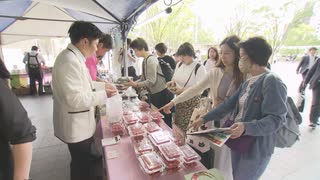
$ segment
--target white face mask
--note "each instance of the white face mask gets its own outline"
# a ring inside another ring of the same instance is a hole
[[[248,58],[241,58],[238,65],[239,68],[242,73],[249,73],[250,70],[252,66],[252,64]]]

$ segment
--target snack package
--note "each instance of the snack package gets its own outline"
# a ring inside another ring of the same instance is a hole
[[[117,123],[112,123],[111,126],[111,130],[114,135],[123,135],[125,131],[125,127],[124,126],[121,122],[115,122]]]
[[[153,147],[150,141],[146,138],[145,138],[140,141],[135,141],[135,140],[132,142],[134,147],[135,152],[138,156],[143,154],[148,153],[153,151]]]
[[[153,111],[149,112],[149,113],[152,119],[163,119],[164,117],[160,112],[156,111]]]
[[[170,141],[170,138],[168,134],[163,132],[164,131],[155,131],[157,132],[150,133],[149,138],[154,145],[157,146],[161,145],[162,144]]]
[[[151,118],[149,114],[144,112],[138,112],[140,113],[136,113],[136,114],[140,120],[141,123],[147,123],[151,121]]]
[[[127,125],[131,125],[137,123],[139,119],[138,118],[135,114],[129,114],[131,115],[126,115],[123,117],[124,121]]]
[[[185,146],[181,146],[180,149],[183,155],[184,162],[187,164],[190,164],[196,161],[202,160],[201,159],[201,157],[188,145],[183,145]]]
[[[149,133],[150,133],[161,130],[161,128],[154,122],[150,122],[146,124],[145,123],[145,127],[148,132]]]
[[[140,156],[138,159],[142,167],[147,174],[152,174],[156,173],[161,172],[164,170],[164,167],[162,162],[160,158],[155,152],[150,152],[152,153],[147,153]]]
[[[166,143],[159,146],[159,149],[160,151],[163,155],[167,161],[174,161],[178,159],[181,155],[181,152],[179,148],[175,143],[171,142],[167,143]]]

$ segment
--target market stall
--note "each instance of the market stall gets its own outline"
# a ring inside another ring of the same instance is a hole
[[[194,172],[206,170],[206,169],[200,162],[200,157],[187,145],[178,147],[175,143],[175,139],[170,128],[166,125],[162,119],[163,116],[156,110],[153,108],[149,108],[148,104],[135,98],[131,100],[124,100],[122,104],[123,106],[123,117],[120,121],[113,119],[109,119],[108,116],[102,116],[101,123],[102,135],[104,139],[103,146],[103,150],[106,174],[110,180],[127,179],[162,179],[171,180],[184,179],[184,176]],[[114,139],[117,135],[121,135],[121,139],[118,141]],[[115,108],[115,106],[109,107],[106,108]]]

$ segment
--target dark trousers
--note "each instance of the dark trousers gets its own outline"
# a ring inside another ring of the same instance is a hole
[[[154,94],[151,94],[150,96],[150,100],[153,105],[158,108],[160,108],[167,104],[168,103],[173,99],[173,95],[169,90],[168,92],[167,88],[162,91]],[[167,114],[161,111],[160,111],[164,116],[164,120],[167,125],[171,128],[172,128],[172,114]]]
[[[303,82],[305,79],[308,73],[308,70],[306,70],[303,74],[302,72],[302,77],[303,79],[301,83],[300,84],[299,89],[299,93],[303,93],[304,95],[305,91],[305,88]]]
[[[70,167],[71,175],[70,173],[71,180],[102,180],[103,178],[102,163],[102,159],[103,158],[92,155],[92,148],[95,144],[94,143],[94,138],[92,137],[88,139],[77,143],[68,143],[69,153],[70,151],[71,157],[71,162]]]
[[[43,79],[41,73],[29,73],[30,86],[31,92],[32,95],[37,94],[36,84],[36,80],[38,83],[38,89],[39,95],[42,95],[43,93]]]
[[[214,166],[214,161],[215,153],[213,149],[211,147],[210,150],[204,153],[201,152],[191,146],[189,147],[191,147],[198,153],[201,158],[200,162],[208,169],[212,169]]]
[[[320,87],[319,85],[313,89],[312,90],[312,104],[309,117],[310,117],[310,122],[315,124],[318,123],[318,120],[320,116]]]
[[[133,78],[134,81],[138,79],[138,76],[136,75],[136,71],[134,67],[133,66],[129,66],[131,67],[128,67],[128,76],[134,77]],[[124,73],[124,68],[121,69],[122,75],[122,76],[126,75]]]

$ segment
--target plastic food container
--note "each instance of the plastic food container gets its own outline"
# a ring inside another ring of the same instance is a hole
[[[144,126],[140,123],[136,123],[136,124],[128,126],[128,131],[130,136],[141,136],[145,135],[146,132]]]
[[[164,164],[167,170],[168,169],[175,169],[180,168],[182,164],[180,159],[178,157],[176,160],[172,161],[167,161],[165,157],[163,155],[161,156]]]
[[[164,166],[163,163],[160,158],[155,152],[150,152],[152,153],[147,153],[140,156],[138,159],[142,167],[147,174],[154,174],[160,172],[162,172],[164,170]]]
[[[140,112],[138,113],[136,113],[138,117],[139,118],[141,123],[147,123],[151,121],[151,118],[149,114],[148,113]]]
[[[138,118],[135,114],[130,114],[132,115],[126,115],[123,117],[124,121],[127,125],[131,125],[137,123],[139,119]]]
[[[161,152],[167,161],[175,161],[180,158],[181,154],[181,152],[179,148],[175,143],[171,142],[163,144],[162,143],[159,147],[160,152]]]
[[[183,159],[185,164],[190,165],[195,162],[201,160],[201,157],[188,145],[183,145],[185,146],[181,146],[180,149],[183,155]]]
[[[116,123],[112,123],[111,126],[111,130],[114,135],[123,135],[125,130],[125,129],[124,125],[120,122],[114,122]]]
[[[149,134],[149,138],[154,145],[157,146],[158,146],[164,143],[170,142],[170,138],[168,134],[163,132],[164,131],[157,131]]]
[[[133,112],[129,110],[125,110],[123,113],[123,115],[132,115],[133,113]]]
[[[146,138],[145,138],[140,141],[133,141],[133,145],[135,152],[137,155],[141,155],[143,154],[152,152],[154,150],[152,145],[150,141]]]
[[[149,112],[149,113],[153,120],[154,119],[163,119],[164,117],[160,112],[156,111],[151,111],[153,112]]]
[[[154,122],[150,122],[146,124],[145,123],[145,127],[148,133],[150,133],[161,130],[161,128]]]

